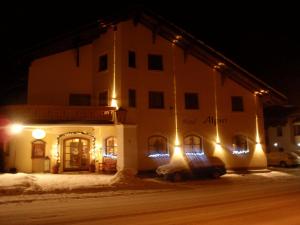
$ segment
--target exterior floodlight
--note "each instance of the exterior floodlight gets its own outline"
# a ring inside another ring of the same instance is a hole
[[[21,133],[24,128],[25,127],[21,124],[12,124],[10,127],[10,133],[12,134],[16,134]]]
[[[274,147],[278,147],[278,143],[276,142],[272,145],[274,145]],[[299,142],[298,145],[299,147]]]

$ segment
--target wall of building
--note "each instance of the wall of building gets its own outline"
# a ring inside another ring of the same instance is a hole
[[[299,136],[295,136],[293,129],[293,122],[294,118],[290,117],[292,118],[288,118],[287,122],[285,125],[281,126],[282,130],[282,136],[278,136],[277,133],[277,126],[273,127],[273,126],[267,128],[268,142],[267,150],[268,152],[275,151],[288,151],[286,152],[295,151],[300,151],[300,146],[297,145],[298,141],[300,144],[300,141]],[[273,145],[277,142],[277,146]]]
[[[262,109],[259,99],[255,99],[255,95],[230,79],[221,77],[219,73],[199,60],[189,54],[185,61],[183,50],[178,47],[174,48],[174,65],[172,61],[173,54],[172,43],[159,36],[156,37],[155,43],[153,43],[152,32],[141,24],[134,26],[133,21],[122,22],[117,31],[122,33],[122,59],[124,60],[122,64],[123,77],[122,84],[122,101],[121,105],[128,109],[128,113],[127,122],[131,124],[138,124],[139,169],[143,170],[154,168],[161,163],[165,162],[165,158],[158,159],[148,158],[148,137],[152,135],[161,135],[167,137],[170,144],[169,148],[171,152],[174,141],[175,133],[175,127],[173,71],[175,71],[177,92],[178,125],[181,142],[181,144],[185,135],[194,134],[203,137],[204,143],[203,142],[205,152],[210,155],[214,154],[214,146],[216,139],[216,125],[208,121],[216,118],[216,107],[218,111],[218,117],[220,121],[218,128],[221,141],[224,151],[221,156],[229,168],[251,167],[264,167],[266,166],[264,153],[259,156],[264,160],[253,161],[256,140],[256,116],[258,116],[258,123],[261,141],[264,147],[263,120]],[[233,136],[239,134],[244,135],[248,137],[250,151],[248,155],[238,156],[232,155],[233,148],[232,143]],[[148,95],[149,91],[163,91],[164,95],[165,105],[164,109],[149,109],[148,104]],[[148,54],[161,54],[163,57],[163,71],[149,71],[147,61]],[[186,110],[184,104],[184,92],[198,93],[200,107],[196,110]],[[242,96],[244,103],[244,112],[232,112],[231,107],[231,96]],[[135,89],[137,97],[137,108],[132,108],[128,107],[128,89]],[[136,68],[128,68],[128,50],[136,51]]]
[[[107,90],[109,94],[109,101],[112,97],[114,75],[115,78],[117,105],[128,109],[126,124],[137,124],[138,169],[143,170],[153,169],[169,160],[165,158],[148,158],[148,138],[153,135],[162,135],[168,139],[169,149],[172,153],[175,136],[175,115],[173,70],[175,72],[176,80],[178,119],[178,131],[181,144],[185,136],[192,134],[203,137],[203,147],[206,154],[219,156],[225,161],[228,168],[255,167],[266,167],[265,154],[255,154],[256,134],[257,136],[256,117],[258,115],[258,127],[261,143],[264,148],[263,118],[261,105],[258,99],[256,101],[253,94],[235,82],[221,75],[201,61],[190,55],[185,60],[183,50],[178,47],[173,48],[170,42],[159,36],[153,41],[152,32],[141,24],[134,26],[132,21],[119,23],[115,32],[112,27],[91,44],[80,48],[80,66],[76,68],[75,50],[70,50],[34,61],[30,69],[28,103],[35,104],[68,105],[68,97],[70,93],[92,94],[92,105],[98,105],[99,92]],[[233,149],[232,142],[233,136],[239,134],[247,136],[250,150],[248,154],[236,156],[232,154]],[[149,109],[148,102],[149,91],[164,91],[164,109]],[[148,71],[148,54],[159,54],[163,56],[163,71]],[[184,104],[184,92],[198,93],[199,101],[199,109],[193,110],[186,110]],[[231,96],[243,96],[244,112],[231,112]],[[137,101],[137,108],[128,108],[128,89],[136,89]],[[98,72],[99,55],[108,54],[108,71]],[[217,128],[213,121],[216,120],[216,110],[219,121],[218,126],[218,132],[223,149],[221,153],[215,151]],[[136,51],[136,68],[128,68],[128,50]],[[99,133],[100,140],[109,133],[116,132],[112,126],[103,133]],[[116,56],[114,72],[114,43]]]
[[[28,93],[28,104],[36,105],[68,105],[69,101],[69,94],[73,93],[78,94],[91,94],[92,88],[92,45],[87,45],[80,48],[79,52],[80,54],[80,59],[79,66],[76,65],[76,49],[73,49],[63,52],[38,59],[32,62],[29,70]]]
[[[90,161],[93,161],[93,148],[94,146],[93,137],[95,137],[95,145],[96,161],[101,163],[105,150],[105,139],[112,136],[117,137],[116,126],[111,125],[103,126],[73,126],[64,125],[56,126],[50,125],[40,127],[36,126],[32,127],[27,126],[22,132],[11,137],[9,141],[9,155],[7,158],[6,168],[16,168],[17,171],[30,173],[33,172],[43,172],[44,159],[32,159],[32,142],[36,140],[32,136],[32,130],[38,127],[46,132],[46,136],[42,140],[46,143],[45,156],[50,158],[50,166],[54,165],[57,160],[57,149],[59,152],[60,172],[63,172],[63,141],[68,138],[84,137],[90,140]],[[33,171],[35,168],[41,168],[41,171]]]

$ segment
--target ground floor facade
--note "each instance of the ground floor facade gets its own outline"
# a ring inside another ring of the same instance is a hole
[[[35,173],[49,172],[56,173],[89,171],[89,172],[112,173],[124,169],[132,169],[135,171],[153,171],[159,166],[170,162],[174,151],[174,130],[170,129],[166,126],[159,131],[145,130],[145,127],[136,125],[116,124],[99,125],[83,124],[54,124],[42,125],[35,124],[33,125],[24,125],[21,132],[17,134],[11,135],[5,144],[5,164],[6,170],[11,170],[15,168],[18,172]],[[227,132],[228,139],[225,135],[221,136],[223,139],[222,143],[217,143],[213,140],[208,138],[210,132],[214,132],[215,128],[213,127],[205,132],[194,130],[191,133],[187,128],[180,137],[180,148],[184,156],[189,160],[205,160],[205,157],[211,155],[219,157],[225,164],[228,169],[254,169],[266,167],[266,159],[262,144],[255,143],[254,136],[251,138],[244,135],[236,135],[235,132],[231,133]]]
[[[167,111],[159,111],[146,115],[140,114],[135,123],[130,119],[131,111],[128,112],[126,119],[122,118],[114,108],[108,107],[85,107],[13,106],[5,109],[9,119],[6,126],[7,135],[1,135],[1,149],[4,153],[5,170],[32,173],[38,173],[49,172],[56,173],[79,172],[84,171],[110,173],[125,169],[131,169],[136,172],[141,171],[154,171],[159,166],[170,162],[176,149],[181,152],[185,160],[205,160],[207,156],[217,156],[224,162],[227,169],[259,169],[267,167],[267,163],[265,151],[263,127],[263,118],[253,114],[232,114],[219,113],[218,117],[212,114],[182,114],[178,118],[177,129],[174,122],[174,114]],[[17,125],[16,121],[23,121],[23,125]]]

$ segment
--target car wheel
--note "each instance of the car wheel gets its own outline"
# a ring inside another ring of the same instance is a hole
[[[287,163],[285,161],[281,161],[280,163],[280,167],[287,167]]]
[[[173,176],[172,182],[173,181],[174,182],[178,182],[182,181],[182,174],[178,173],[174,173]]]

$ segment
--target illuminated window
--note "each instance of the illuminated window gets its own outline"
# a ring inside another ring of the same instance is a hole
[[[185,109],[199,109],[199,107],[198,94],[196,93],[185,93]]]
[[[233,139],[233,143],[234,151],[239,151],[237,152],[244,151],[248,151],[248,141],[246,136],[240,135],[235,135]]]
[[[134,51],[129,51],[128,54],[128,67],[132,68],[136,68],[136,55]]]
[[[105,154],[108,155],[116,156],[117,154],[117,140],[116,138],[112,136],[113,137],[108,137],[105,141]]]
[[[131,107],[136,107],[136,90],[134,89],[129,89],[128,92],[128,106]]]
[[[279,137],[283,136],[283,130],[281,126],[278,126],[276,130],[277,133],[277,137]]]
[[[154,92],[150,91],[149,94],[149,108],[160,109],[164,108],[164,93],[162,92]]]
[[[160,154],[168,154],[167,139],[167,138],[162,136],[157,135],[149,137],[148,142],[148,147],[149,155]]]
[[[163,69],[163,59],[162,55],[150,54],[148,54],[148,70],[158,70],[162,71]]]
[[[108,68],[108,57],[106,53],[105,55],[101,55],[99,58],[99,72],[104,71],[106,71]]]
[[[202,153],[203,151],[202,138],[198,136],[193,135],[189,135],[184,138],[184,152],[187,153]]]
[[[242,112],[244,111],[243,98],[242,96],[232,96],[231,99],[232,107],[232,111],[235,112]]]
[[[46,143],[44,141],[40,140],[37,140],[32,142],[32,158],[44,158],[45,156],[45,149]]]
[[[99,95],[99,106],[108,106],[108,92],[106,91],[102,92],[100,92]]]
[[[70,94],[69,97],[69,105],[73,105],[82,106],[91,105],[91,96],[88,94]]]

